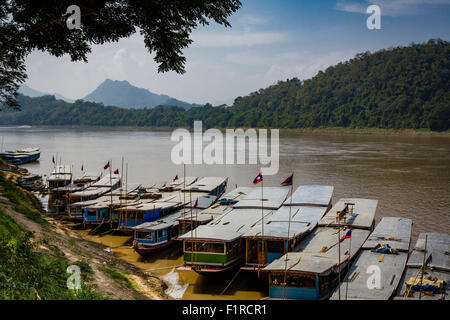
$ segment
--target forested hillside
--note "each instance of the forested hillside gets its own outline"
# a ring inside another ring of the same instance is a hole
[[[206,127],[251,127],[306,128],[325,127],[414,129],[425,128],[438,131],[450,129],[450,42],[439,40],[431,40],[425,44],[418,44],[370,53],[361,53],[354,58],[320,72],[312,79],[301,81],[296,78],[279,82],[275,85],[236,99],[231,107],[215,107],[207,105],[186,110],[178,107],[160,106],[152,109],[128,110],[79,101],[72,104],[49,97],[32,98],[20,96],[21,112],[0,113],[0,125],[68,125],[135,126],[193,126],[193,120],[203,120]]]

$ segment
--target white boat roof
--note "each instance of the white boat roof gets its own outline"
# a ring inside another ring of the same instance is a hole
[[[91,186],[81,191],[74,192],[71,196],[74,197],[83,197],[95,195],[101,195],[106,193],[110,191],[112,189],[109,187],[95,187]]]
[[[323,274],[338,266],[339,262],[339,244],[337,228],[319,228],[302,240],[296,252],[290,252],[265,267],[263,271],[283,271],[286,269],[291,272],[297,272],[315,274]],[[350,239],[345,239],[340,245],[340,258],[341,264],[346,261],[357,253],[362,245],[371,232],[367,230],[352,229],[351,248],[350,245]],[[342,230],[341,237],[345,234],[346,230]]]
[[[202,209],[197,211],[193,211],[192,217],[192,221],[197,221],[201,223],[202,222],[212,220],[232,210],[232,206],[223,205],[219,205],[221,204],[217,203],[206,209]],[[184,217],[182,215],[179,220],[186,220],[190,221],[191,217],[190,210],[186,208],[186,213]]]
[[[347,215],[346,219],[341,219],[340,224],[342,226],[352,226],[353,228],[370,229],[374,222],[376,210],[377,208],[378,200],[364,199],[348,198],[340,199],[331,209],[319,222],[319,226],[328,226],[337,227],[339,224],[337,220],[337,211],[340,211],[344,209],[346,203],[354,203],[353,215],[350,211]]]
[[[167,184],[167,186],[177,187],[181,187],[181,189],[184,185],[189,186],[198,180],[198,177],[182,177],[175,181],[170,182],[172,183]],[[186,181],[185,183],[183,182]]]
[[[112,191],[112,194],[117,196],[129,194],[136,193],[137,191],[141,186],[141,184],[135,183],[131,184],[128,184],[128,186],[123,186],[116,189]]]
[[[260,237],[276,239],[289,239],[311,231],[317,226],[318,222],[324,215],[327,209],[326,207],[306,206],[283,206],[275,212],[267,221],[264,221],[264,235],[262,235],[262,227],[260,222],[253,227],[244,234],[243,237]],[[289,219],[289,215],[291,215],[291,219]],[[288,234],[288,229],[289,231],[289,237]]]
[[[49,181],[60,180],[64,180],[71,179],[72,174],[70,165],[58,165],[56,166],[55,166],[52,172],[48,178],[47,180]]]
[[[194,238],[197,240],[224,241],[231,241],[240,237],[261,219],[263,214],[265,219],[272,214],[274,210],[266,209],[233,209],[205,225],[201,225],[192,231],[190,231],[179,237],[179,239],[188,240]]]
[[[352,265],[344,279],[341,278],[340,295],[340,300],[388,300],[394,293],[395,289],[399,286],[400,280],[404,270],[408,256],[408,252],[400,252],[397,254],[385,254],[380,263],[380,253],[374,253],[364,249]],[[367,282],[373,273],[367,273],[370,266],[378,266],[380,271],[380,286],[383,290],[372,289],[368,289]],[[336,288],[330,300],[339,300],[339,288]]]
[[[148,190],[155,189],[156,191],[164,187],[167,183],[166,181],[155,181],[157,182],[152,182],[146,185],[143,185],[142,188],[146,190]]]
[[[147,222],[134,227],[132,229],[139,231],[155,231],[178,225],[179,224],[178,217],[179,219],[181,213],[179,211],[172,214],[170,214],[159,220],[151,222]]]
[[[423,264],[425,247],[425,239],[428,235],[427,242],[427,246],[426,261],[432,254],[431,261],[427,265],[427,267],[431,267],[438,270],[445,271],[450,271],[450,235],[446,234],[430,233],[421,233],[418,239],[415,247],[411,254],[407,263],[407,267],[421,268]]]
[[[123,206],[121,210],[126,211],[147,211],[157,209],[166,209],[168,208],[180,206],[182,204],[179,202],[154,202],[150,203],[139,203]]]
[[[283,187],[263,187],[263,200],[262,197],[262,193],[261,188],[255,188],[249,193],[241,200],[232,207],[238,209],[247,208],[245,209],[258,208],[265,208],[275,210],[279,208],[283,203],[285,201],[289,191],[289,188]]]
[[[388,245],[392,248],[401,251],[409,252],[410,243],[411,239],[412,223],[411,219],[395,217],[383,217],[365,243],[363,244],[362,249],[366,249],[370,250],[375,248],[379,244],[384,245]]]
[[[223,199],[226,200],[230,200],[239,201],[241,200],[255,188],[251,187],[238,187],[233,190],[225,194],[219,198],[219,201]]]
[[[189,192],[189,190],[200,192],[210,192],[217,188],[220,185],[224,183],[229,179],[225,177],[204,177],[189,186],[186,187],[186,191]]]
[[[285,202],[284,205],[297,205],[295,206],[304,205],[312,205],[323,206],[327,207],[331,204],[334,188],[333,186],[317,185],[304,185],[298,187],[292,196],[292,201],[290,196]]]
[[[120,180],[120,176],[116,174],[111,174],[113,175],[108,174],[106,175],[98,181],[92,184],[90,187],[111,187],[112,185],[116,185]]]

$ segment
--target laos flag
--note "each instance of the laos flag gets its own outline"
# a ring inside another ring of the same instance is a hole
[[[340,240],[340,242],[342,242],[346,239],[350,239],[351,237],[352,231],[351,227],[347,232]]]
[[[253,182],[254,185],[258,184],[259,182],[263,181],[263,177],[261,172],[259,172],[259,173],[255,178]]]
[[[118,175],[119,173],[119,169],[116,169],[114,172],[114,174]]]
[[[110,163],[108,160],[108,163],[104,166],[104,170],[108,169],[110,167]]]

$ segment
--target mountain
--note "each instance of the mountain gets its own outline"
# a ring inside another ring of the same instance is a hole
[[[294,78],[236,99],[231,107],[206,105],[201,107],[193,107],[187,110],[174,106],[158,106],[151,109],[131,110],[78,100],[71,104],[48,96],[35,98],[20,96],[19,101],[22,111],[0,112],[0,125],[74,125],[107,126],[191,127],[194,120],[202,120],[204,127],[224,128],[229,127],[305,128],[328,127],[406,129],[428,129],[434,131],[450,130],[450,43],[442,40],[431,40],[426,43],[384,50],[373,53],[367,52],[356,55],[353,59],[338,64],[318,73],[315,77],[304,81]]]
[[[160,95],[153,93],[146,89],[136,87],[125,81],[115,81],[107,79],[102,83],[91,93],[82,99],[82,100],[91,102],[102,103],[107,106],[115,106],[129,109],[152,108],[159,105],[168,105],[180,107],[187,109],[197,105],[187,103],[170,97],[166,95]]]
[[[33,97],[38,97],[48,95],[53,95],[57,99],[63,100],[67,102],[74,102],[74,100],[72,100],[61,95],[56,93],[46,93],[33,89],[28,86],[24,84],[22,84],[19,89],[18,92],[26,96]]]

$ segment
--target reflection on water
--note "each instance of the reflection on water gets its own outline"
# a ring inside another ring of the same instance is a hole
[[[264,177],[266,186],[277,186],[290,172],[295,171],[294,184],[323,184],[335,186],[334,200],[344,197],[378,198],[377,222],[386,215],[413,218],[413,244],[421,231],[448,233],[450,225],[450,198],[447,193],[450,188],[450,139],[445,137],[369,135],[350,134],[326,135],[301,133],[303,134],[282,134],[280,138],[280,170],[278,175]],[[114,169],[121,167],[122,155],[129,164],[129,183],[148,183],[159,180],[171,180],[176,174],[183,176],[183,168],[172,163],[170,159],[170,153],[174,143],[170,141],[171,132],[157,132],[147,131],[22,128],[0,128],[0,133],[4,141],[4,149],[14,149],[18,147],[35,146],[42,148],[40,162],[24,166],[32,172],[48,175],[52,167],[52,155],[62,156],[62,162],[74,164],[74,177],[79,176],[81,166],[92,172],[101,172],[108,159],[112,159]],[[182,285],[189,284],[182,299],[259,299],[268,296],[266,281],[257,279],[252,273],[241,272],[224,294],[220,295],[235,274],[230,274],[213,277],[202,276],[186,271],[175,271],[179,277],[177,284]],[[167,275],[177,266],[183,263],[180,247],[174,246],[145,260],[132,250],[130,237],[106,235],[101,237],[85,235],[90,239],[101,242],[112,249],[117,256],[127,260],[146,270],[151,269],[159,275]],[[187,176],[229,176],[229,186],[249,186],[259,170],[258,165],[211,166],[200,165],[188,165]]]

